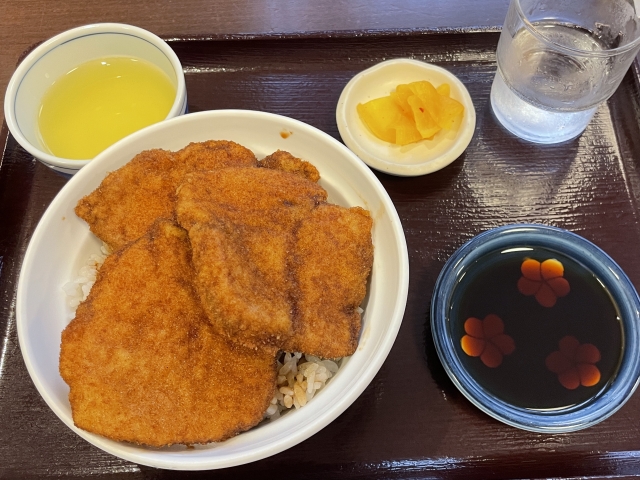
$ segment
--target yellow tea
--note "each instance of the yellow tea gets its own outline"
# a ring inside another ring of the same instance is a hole
[[[128,57],[105,57],[84,63],[65,74],[53,84],[45,94],[39,111],[38,124],[42,142],[51,154],[64,158],[80,160],[90,159],[120,139],[140,129],[166,118],[175,99],[176,89],[172,81],[160,68],[145,60]]]

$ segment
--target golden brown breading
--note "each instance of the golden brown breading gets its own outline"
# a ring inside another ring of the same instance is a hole
[[[258,162],[258,166],[261,167],[280,170],[299,175],[313,182],[318,182],[320,178],[320,175],[316,167],[310,163],[294,156],[288,152],[279,150],[264,158]]]
[[[230,141],[208,141],[199,143],[192,143],[183,149],[175,153],[157,149],[145,151],[135,156],[130,162],[108,175],[97,189],[80,200],[75,210],[77,215],[88,223],[93,233],[115,250],[145,234],[157,218],[174,219],[175,199],[175,191],[185,174],[195,171],[216,169],[231,166],[255,167],[257,163],[255,156],[251,151],[242,146]]]
[[[141,152],[125,165],[117,170],[108,174],[98,188],[80,200],[75,209],[76,215],[86,221],[93,233],[115,250],[145,234],[149,228],[157,218],[172,218],[175,200],[175,186],[179,179],[174,172],[175,159],[172,153],[164,150],[156,149]]]
[[[300,291],[297,304],[300,320],[296,322],[293,335],[285,341],[282,350],[292,352],[302,352],[327,358],[337,358],[353,354],[357,346],[361,323],[359,308],[366,294],[366,284],[373,261],[373,247],[371,239],[372,220],[369,212],[359,207],[345,208],[330,204],[323,204],[316,207],[302,223],[296,234],[295,252],[297,261],[293,265],[293,274]]]
[[[144,237],[109,256],[104,263],[87,300],[79,306],[75,318],[63,332],[60,359],[60,373],[70,387],[69,397],[75,426],[112,439],[154,446],[182,443],[190,444],[224,440],[246,430],[261,421],[274,392],[276,375],[275,350],[254,351],[232,343],[214,332],[199,302],[193,283],[194,275],[186,232],[169,221],[159,221]]]
[[[249,346],[275,345],[291,330],[291,303],[292,289],[289,264],[293,261],[292,250],[295,227],[316,205],[326,199],[326,191],[316,184],[298,176],[277,170],[242,168],[228,168],[221,170],[189,174],[178,190],[177,215],[180,224],[188,230],[193,250],[199,290],[203,304],[212,321],[228,336]]]
[[[175,153],[178,164],[182,165],[184,169],[183,174],[196,171],[203,171],[212,170],[229,167],[256,166],[256,157],[251,151],[243,146],[231,141],[221,140],[210,140],[202,142],[193,142]]]
[[[360,315],[357,309],[366,292],[366,282],[373,260],[371,233],[372,221],[367,212],[359,208],[348,209],[326,203],[326,191],[316,184],[298,175],[278,170],[231,168],[188,175],[178,191],[177,212],[178,222],[189,231],[197,277],[197,285],[204,308],[212,322],[232,340],[251,347],[266,346],[310,353],[326,358],[350,355],[355,351],[360,327]]]

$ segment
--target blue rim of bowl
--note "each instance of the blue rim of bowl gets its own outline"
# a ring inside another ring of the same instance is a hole
[[[463,395],[477,407],[495,419],[512,426],[533,432],[554,433],[570,432],[589,427],[606,419],[622,407],[636,389],[640,375],[640,299],[631,281],[613,259],[593,243],[576,234],[559,228],[535,224],[519,224],[500,227],[479,234],[457,250],[445,264],[435,284],[431,307],[431,326],[434,343],[441,362],[450,378]],[[467,371],[456,354],[452,338],[449,334],[449,304],[460,274],[477,259],[490,252],[514,246],[541,246],[562,252],[585,266],[604,282],[618,306],[622,319],[624,343],[622,359],[617,373],[611,384],[600,394],[585,403],[564,409],[542,411],[520,408],[498,399],[481,387]]]

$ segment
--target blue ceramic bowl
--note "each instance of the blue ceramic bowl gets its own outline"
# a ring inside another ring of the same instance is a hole
[[[634,287],[622,270],[608,255],[592,243],[573,233],[557,228],[540,225],[521,224],[497,228],[478,235],[455,252],[445,265],[436,282],[431,307],[431,325],[434,342],[442,364],[456,387],[478,408],[498,420],[515,427],[530,431],[551,433],[575,431],[588,427],[604,420],[620,409],[632,394],[637,386],[640,374],[640,299]],[[597,394],[583,402],[560,408],[525,408],[515,405],[492,393],[479,382],[465,365],[459,337],[452,335],[453,323],[462,321],[452,315],[457,301],[455,293],[463,276],[473,272],[478,260],[489,253],[517,249],[522,247],[542,248],[558,252],[579,264],[598,278],[609,292],[613,301],[617,305],[622,329],[622,351],[617,369],[609,383]]]

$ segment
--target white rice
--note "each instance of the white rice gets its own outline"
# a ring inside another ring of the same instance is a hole
[[[275,394],[265,414],[265,419],[274,420],[293,408],[298,409],[304,406],[323,388],[331,377],[336,374],[339,368],[338,360],[324,360],[314,356],[288,352],[282,354],[277,361],[278,368],[277,387]]]
[[[96,279],[97,273],[110,251],[107,245],[103,243],[100,254],[94,253],[90,255],[78,272],[76,278],[72,281],[65,284],[62,287],[67,296],[67,303],[75,316],[75,311],[79,304],[86,299]]]
[[[278,373],[276,391],[270,405],[265,413],[265,419],[274,420],[293,408],[298,409],[304,407],[327,383],[338,372],[340,359],[328,360],[300,353],[291,353],[285,352],[280,355],[277,361]],[[104,262],[110,251],[107,245],[103,243],[100,254],[92,253],[79,271],[75,279],[62,287],[67,297],[67,302],[72,311],[71,318],[75,315],[75,311],[80,303],[86,299],[96,279],[98,270]]]

